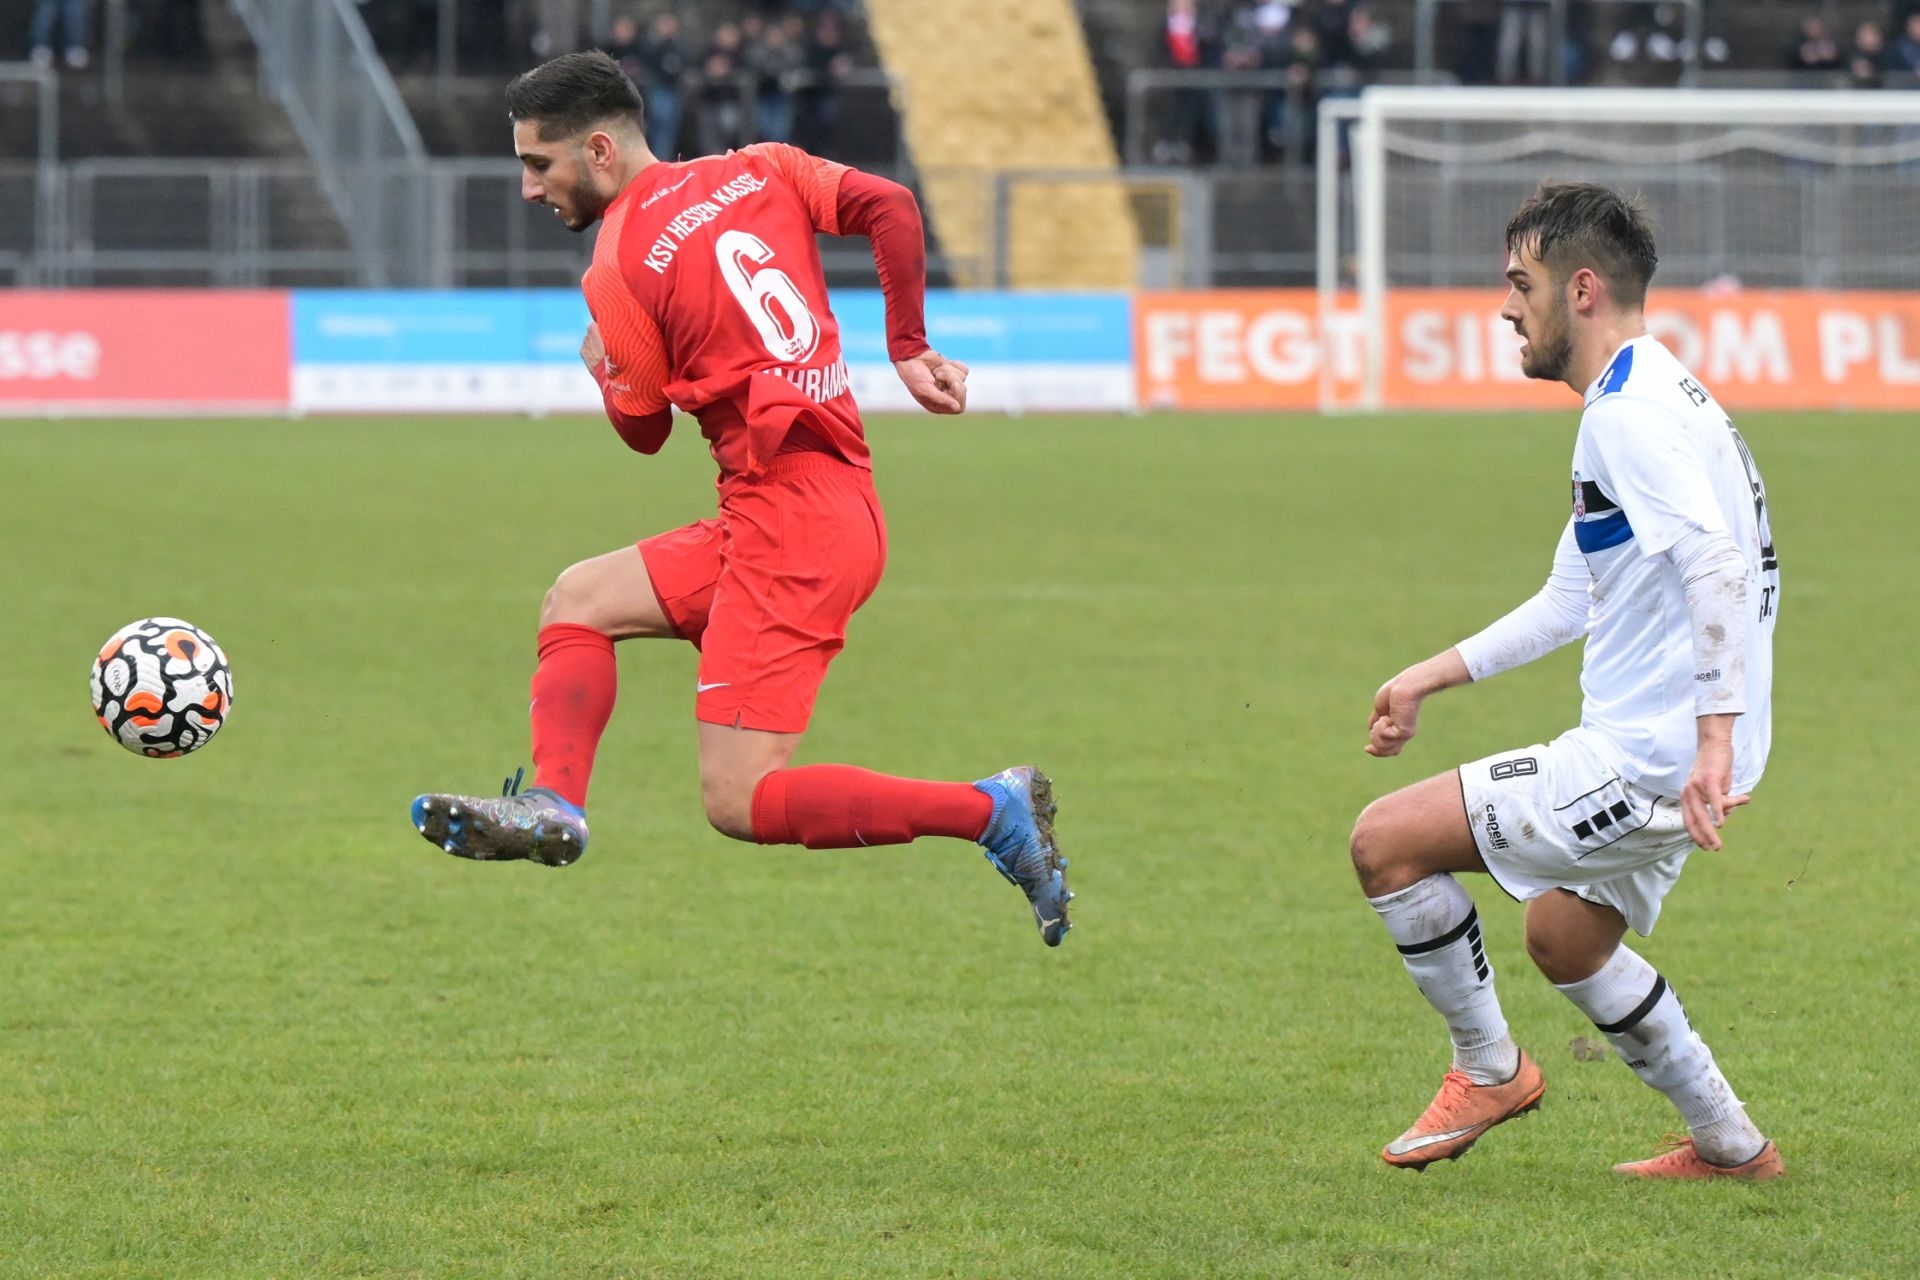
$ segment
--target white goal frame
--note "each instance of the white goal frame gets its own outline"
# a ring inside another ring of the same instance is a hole
[[[1317,143],[1316,275],[1322,348],[1320,394],[1323,412],[1382,409],[1386,351],[1387,173],[1386,123],[1393,120],[1511,121],[1532,119],[1561,122],[1576,132],[1582,120],[1673,125],[1882,125],[1920,129],[1920,91],[1543,88],[1465,88],[1442,86],[1375,86],[1355,98],[1325,100],[1320,104]],[[1341,129],[1350,129],[1353,223],[1362,370],[1360,397],[1341,400],[1337,392],[1330,337],[1340,323],[1342,223]],[[1920,183],[1916,183],[1916,216],[1920,218]],[[1489,293],[1497,291],[1498,281],[1489,280]]]

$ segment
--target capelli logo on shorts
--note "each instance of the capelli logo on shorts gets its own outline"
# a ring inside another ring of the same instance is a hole
[[[1490,804],[1485,807],[1485,828],[1489,847],[1496,850],[1506,850],[1509,846],[1509,842],[1501,833],[1495,806]]]

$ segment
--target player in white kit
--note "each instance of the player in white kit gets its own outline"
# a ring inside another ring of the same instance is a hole
[[[1585,406],[1572,458],[1572,510],[1543,590],[1482,632],[1390,679],[1375,696],[1367,752],[1395,756],[1415,734],[1421,702],[1431,693],[1493,676],[1584,637],[1582,724],[1550,742],[1502,752],[1390,794],[1367,808],[1354,827],[1350,852],[1362,885],[1419,987],[1450,1027],[1454,1064],[1428,1111],[1381,1152],[1388,1164],[1416,1168],[1461,1155],[1492,1126],[1536,1107],[1545,1089],[1540,1069],[1508,1036],[1472,900],[1454,873],[1483,870],[1525,906],[1527,951],[1544,974],[1596,1025],[1632,1069],[1679,1108],[1691,1136],[1651,1159],[1614,1166],[1619,1174],[1659,1178],[1776,1177],[1785,1171],[1777,1150],[1752,1123],[1664,977],[1622,942],[1627,926],[1646,936],[1694,846],[1717,850],[1726,813],[1746,803],[1767,764],[1773,628],[1781,599],[1764,489],[1748,449],[1712,395],[1644,328],[1643,299],[1658,258],[1643,208],[1600,186],[1544,184],[1507,226],[1509,295],[1501,313],[1523,337],[1523,372],[1583,392]]]

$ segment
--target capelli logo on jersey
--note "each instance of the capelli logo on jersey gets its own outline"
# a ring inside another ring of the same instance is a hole
[[[1583,519],[1586,513],[1581,474],[1577,470],[1573,473],[1572,484],[1573,516],[1575,520]]]

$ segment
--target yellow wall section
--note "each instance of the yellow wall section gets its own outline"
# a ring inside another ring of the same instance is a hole
[[[1084,175],[1069,183],[1014,181],[1009,193],[1005,277],[1016,288],[1124,288],[1139,285],[1139,232],[1122,183],[1097,176],[1117,171],[1118,161],[1081,25],[1069,0],[866,0],[869,25],[883,61],[902,86],[899,103],[929,219],[960,283],[977,287],[995,284],[994,176],[1011,170],[1076,171]]]

